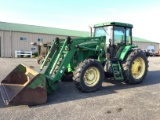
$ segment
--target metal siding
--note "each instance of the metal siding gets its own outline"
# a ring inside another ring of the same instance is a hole
[[[35,43],[40,44],[40,42],[38,42],[38,38],[42,38],[44,39],[44,43],[49,42],[51,42],[57,37],[61,38],[59,39],[64,39],[68,36],[64,36],[58,35],[60,36],[56,35],[42,34],[31,33],[17,32],[12,32],[12,56],[13,56],[15,55],[15,51],[18,50],[31,51],[31,48],[36,46],[31,45],[31,42],[37,42]],[[26,37],[27,39],[26,41],[20,40],[20,37]]]
[[[1,56],[0,57],[1,57],[5,56],[3,54],[3,33],[4,32],[0,31],[0,39],[1,39],[0,43],[1,41],[0,45],[1,45],[0,47],[1,51],[0,49],[1,54],[0,52]]]
[[[159,48],[159,43],[155,43],[145,42],[147,43],[143,42],[139,42],[135,41],[137,42],[133,41],[133,42],[136,46],[137,44],[139,48],[142,49],[147,49],[147,47],[151,45],[154,46],[155,46],[155,52],[158,52]]]
[[[30,35],[29,37],[26,33],[15,32],[12,32],[12,41],[13,39],[12,46],[12,55],[14,56],[16,50],[21,50],[28,51],[28,40],[30,39]],[[25,37],[28,39],[26,40],[20,40],[20,37]]]
[[[9,31],[3,31],[3,45],[4,53],[4,57],[11,57],[11,35]]]
[[[64,39],[68,36],[59,35],[43,34],[33,33],[17,32],[4,31],[0,31],[1,40],[1,44],[2,48],[1,53],[2,57],[10,57],[15,55],[15,50],[18,50],[31,51],[32,46],[33,47],[35,47],[30,44],[31,42],[35,42],[39,44],[41,42],[38,42],[38,38],[42,38],[44,39],[44,43],[49,42],[51,42],[57,37],[61,38],[59,39]],[[147,46],[152,45],[156,46],[155,47],[155,51],[158,52],[159,48],[159,43],[149,43],[133,41],[134,44],[138,45],[140,49],[147,49]],[[20,37],[27,37],[27,40],[26,41],[20,40]],[[12,43],[12,47],[11,45]]]

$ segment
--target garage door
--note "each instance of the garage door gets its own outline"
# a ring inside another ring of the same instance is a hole
[[[155,46],[151,45],[146,48],[149,49],[151,50],[151,49],[155,50]]]

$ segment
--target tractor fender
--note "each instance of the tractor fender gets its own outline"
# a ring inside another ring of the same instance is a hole
[[[137,48],[137,46],[133,45],[127,45],[129,46],[125,46],[122,51],[119,57],[119,60],[122,61],[123,61],[128,52],[133,48]]]

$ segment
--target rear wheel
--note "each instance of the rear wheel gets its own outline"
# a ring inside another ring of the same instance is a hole
[[[127,57],[124,64],[123,65],[124,74],[125,80],[124,80],[126,83],[133,84],[141,83],[144,79],[147,73],[148,69],[148,62],[147,58],[143,52],[139,49],[135,49],[137,50],[133,50]]]
[[[93,59],[90,59],[86,60],[79,64],[79,65],[76,69],[74,73],[74,79],[76,86],[80,91],[85,92],[91,92],[96,90],[100,88],[102,84],[102,82],[104,78],[104,71],[101,64],[97,61]]]

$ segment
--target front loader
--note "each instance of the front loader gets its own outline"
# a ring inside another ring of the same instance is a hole
[[[94,36],[89,37],[85,38],[76,38],[72,39],[68,36],[66,39],[62,39],[56,38],[53,43],[40,68],[40,72],[33,71],[33,70],[21,64],[16,67],[7,77],[2,80],[1,85],[1,93],[3,100],[6,105],[20,105],[24,104],[29,105],[33,105],[45,103],[47,100],[47,95],[52,94],[56,89],[59,81],[63,79],[68,76],[74,80],[76,86],[80,91],[85,92],[92,92],[98,90],[102,85],[103,80],[105,75],[107,77],[108,73],[113,75],[114,79],[123,81],[130,84],[134,84],[141,83],[144,79],[147,73],[148,69],[148,61],[144,53],[134,45],[132,43],[132,31],[133,25],[125,23],[115,22],[108,22],[106,23],[96,24],[94,27]],[[49,63],[45,66],[50,54],[53,54],[51,58]],[[50,52],[55,49],[54,53]]]

